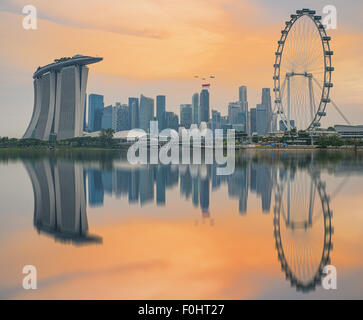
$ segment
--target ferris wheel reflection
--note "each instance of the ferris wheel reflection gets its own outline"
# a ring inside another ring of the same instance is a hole
[[[280,180],[276,187],[274,214],[273,222],[274,226],[274,235],[277,253],[283,271],[290,282],[291,286],[296,287],[297,291],[307,292],[315,290],[316,286],[321,284],[324,267],[330,264],[330,253],[332,249],[332,237],[333,233],[332,220],[332,212],[330,208],[330,199],[326,191],[326,185],[321,179],[319,173],[309,170],[301,170],[295,171],[291,169],[282,169],[280,172]]]

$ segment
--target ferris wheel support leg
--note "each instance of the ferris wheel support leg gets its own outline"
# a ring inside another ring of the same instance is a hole
[[[311,123],[314,119],[314,107],[313,94],[312,77],[309,77],[308,80],[309,84],[309,88],[310,104],[310,109]]]
[[[287,79],[288,85],[287,83],[288,88],[287,97],[287,115],[288,120],[287,127],[290,132],[291,128],[291,104],[290,87],[290,76],[288,76]]]

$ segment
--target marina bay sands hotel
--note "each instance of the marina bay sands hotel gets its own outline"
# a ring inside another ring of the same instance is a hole
[[[85,108],[87,79],[88,79],[88,69],[87,65],[99,62],[103,58],[78,55],[76,55],[71,58],[65,58],[57,59],[52,63],[43,67],[39,67],[33,75],[34,83],[34,108],[30,123],[23,137],[24,139],[29,138],[44,140],[60,140],[83,136],[83,124]]]

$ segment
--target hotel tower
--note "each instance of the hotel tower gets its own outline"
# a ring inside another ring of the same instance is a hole
[[[83,125],[85,108],[86,90],[88,74],[88,64],[97,63],[103,58],[78,55],[76,55],[71,58],[65,58],[57,59],[52,63],[43,67],[39,67],[33,75],[34,83],[34,108],[30,123],[23,137],[24,139],[29,138],[44,140],[60,140],[83,136]]]

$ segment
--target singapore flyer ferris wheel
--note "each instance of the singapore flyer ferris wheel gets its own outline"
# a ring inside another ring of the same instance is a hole
[[[275,106],[277,110],[277,114],[280,119],[280,130],[281,128],[281,123],[284,130],[289,130],[293,129],[302,130],[313,130],[321,126],[321,119],[326,116],[326,107],[330,100],[330,91],[333,86],[332,79],[332,73],[334,69],[332,65],[332,58],[333,52],[330,45],[331,38],[326,34],[326,28],[321,22],[322,17],[317,15],[314,10],[306,9],[302,9],[291,15],[289,20],[285,22],[285,28],[281,31],[281,35],[275,55],[274,74],[273,78],[274,82]]]

